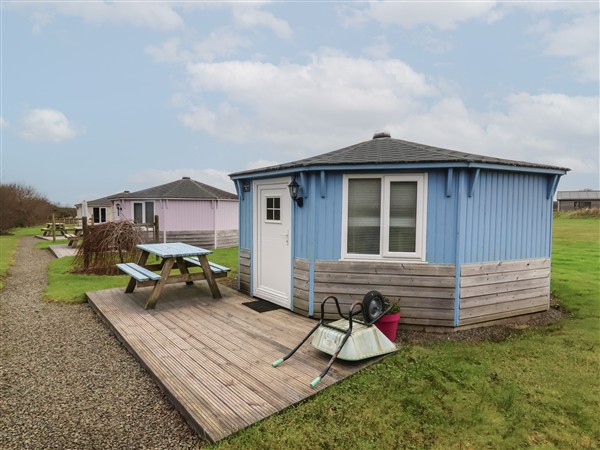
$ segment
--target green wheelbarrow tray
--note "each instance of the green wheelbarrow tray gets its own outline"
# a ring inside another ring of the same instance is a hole
[[[338,358],[349,361],[357,361],[393,352],[396,350],[396,346],[376,327],[371,326],[385,314],[383,296],[377,291],[369,291],[361,302],[355,302],[351,305],[348,317],[342,314],[337,298],[333,296],[326,297],[321,304],[321,319],[296,347],[283,357],[272,363],[272,367],[277,367],[290,357],[314,334],[311,344],[315,348],[332,356],[324,370],[309,384],[314,388],[328,372],[334,361]],[[324,323],[325,305],[330,300],[334,300],[338,314],[343,318],[331,323]],[[361,310],[363,321],[358,320],[353,317],[357,310]]]

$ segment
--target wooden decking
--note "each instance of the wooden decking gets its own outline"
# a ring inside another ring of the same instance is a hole
[[[51,251],[56,257],[57,258],[61,258],[67,256],[75,256],[77,252],[77,248],[70,247],[66,244],[58,244],[56,245],[50,245],[49,247]]]
[[[354,373],[375,361],[371,359],[357,363],[337,361],[316,390],[308,385],[323,369],[329,357],[306,343],[294,356],[277,368],[271,366],[272,362],[281,357],[297,344],[314,325],[314,321],[282,309],[262,313],[258,313],[241,304],[251,299],[221,285],[222,299],[213,299],[205,282],[194,286],[176,285],[166,286],[155,310],[143,310],[151,288],[142,288],[129,295],[121,288],[87,293],[89,302],[120,340],[148,371],[176,407],[199,434],[214,442],[311,396],[320,390]]]

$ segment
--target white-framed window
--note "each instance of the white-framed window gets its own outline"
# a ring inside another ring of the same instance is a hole
[[[107,222],[106,209],[105,207],[93,207],[93,222],[94,224],[98,224]]]
[[[366,259],[381,260],[385,259],[425,261],[427,180],[427,174],[362,174],[360,175],[345,175],[343,181],[342,253],[342,259]]]
[[[265,216],[266,222],[277,223],[281,223],[281,200],[279,196],[267,196],[265,204]]]
[[[135,223],[154,223],[154,202],[153,201],[149,202],[133,202],[133,217]]]

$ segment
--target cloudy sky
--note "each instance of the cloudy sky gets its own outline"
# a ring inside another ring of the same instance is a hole
[[[119,2],[105,2],[2,2],[2,92],[1,107],[2,181],[31,185],[52,201],[69,205],[126,190],[138,190],[187,176],[234,192],[228,173],[307,157],[370,139],[375,131],[387,130],[396,138],[468,152],[568,167],[573,170],[561,180],[560,190],[599,188],[599,2],[269,2]]]

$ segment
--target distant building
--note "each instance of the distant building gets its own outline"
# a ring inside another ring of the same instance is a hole
[[[568,211],[582,209],[600,208],[600,190],[587,190],[575,191],[558,191],[557,194],[558,211]]]
[[[238,196],[233,194],[194,180],[184,177],[180,180],[134,192],[127,191],[109,197],[112,208],[112,221],[128,220],[140,224],[153,223],[155,215],[159,217],[160,240],[166,242],[183,242],[208,248],[218,248],[235,247],[238,243]]]
[[[110,196],[88,201],[87,202],[87,210],[83,212],[83,202],[76,204],[76,217],[78,218],[87,217],[92,219],[94,224],[99,224],[112,221],[113,214],[112,209],[112,204],[110,198]]]

